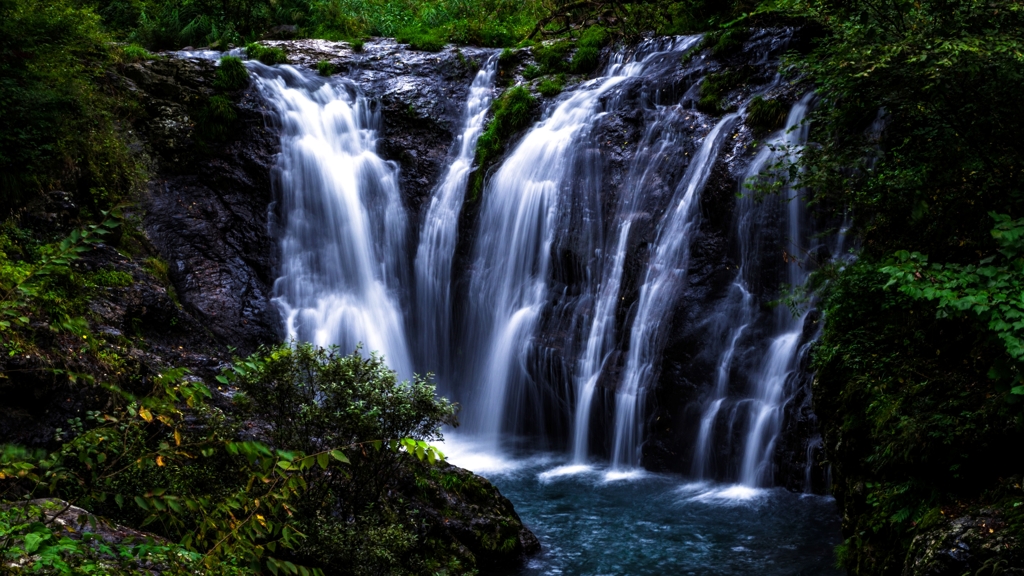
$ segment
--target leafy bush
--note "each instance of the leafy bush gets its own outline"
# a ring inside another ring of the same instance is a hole
[[[313,468],[302,474],[308,488],[294,506],[306,538],[298,554],[325,567],[365,562],[366,568],[383,566],[386,559],[393,563],[412,548],[415,538],[394,515],[401,513],[381,500],[385,490],[399,480],[399,469],[408,466],[409,451],[432,462],[439,454],[425,443],[441,439],[441,425],[455,424],[455,407],[446,400],[436,398],[433,385],[420,378],[401,384],[379,356],[340,355],[336,349],[318,349],[306,343],[265,350],[239,364],[245,371],[234,380],[244,394],[242,405],[249,418],[266,426],[263,440],[273,447],[318,454],[335,446],[357,446],[349,455],[351,464],[344,475]],[[344,519],[359,518],[353,523]]]
[[[92,412],[59,433],[63,446],[51,453],[0,446],[0,524],[6,537],[0,541],[0,558],[23,558],[34,553],[52,564],[86,571],[97,562],[107,564],[106,573],[121,573],[118,562],[122,561],[127,574],[148,558],[167,561],[166,574],[240,574],[267,571],[278,574],[319,574],[289,561],[299,558],[326,566],[350,565],[353,573],[368,573],[390,565],[389,573],[422,572],[409,567],[452,562],[425,545],[414,528],[415,513],[381,494],[424,464],[444,457],[425,441],[440,438],[440,425],[454,423],[454,406],[434,396],[433,386],[422,380],[401,384],[381,360],[300,345],[277,347],[238,361],[218,379],[241,386],[236,414],[225,413],[209,404],[212,394],[204,384],[185,379],[185,370],[167,370],[150,382],[152,393],[137,397],[111,385],[102,387],[112,395],[108,413]],[[70,543],[31,516],[38,513],[22,501],[48,494],[135,527],[144,526],[176,544],[93,548],[90,539]],[[121,548],[137,554],[118,560]],[[10,508],[12,498],[23,502]]]
[[[477,168],[470,182],[470,200],[476,200],[482,191],[484,174],[487,168],[499,159],[508,140],[516,133],[528,127],[532,121],[536,107],[536,100],[525,86],[516,86],[508,90],[493,101],[492,108],[494,114],[478,141],[475,162]]]
[[[249,86],[249,74],[240,58],[229,56],[225,56],[220,59],[214,83],[214,87],[219,90],[230,91],[235,91]]]
[[[283,49],[279,47],[269,47],[255,42],[246,45],[246,53],[249,59],[254,59],[268,65],[284,64],[288,62],[287,55]]]

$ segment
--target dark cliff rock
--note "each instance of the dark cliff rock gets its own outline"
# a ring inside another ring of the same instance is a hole
[[[444,463],[429,465],[418,463],[412,466],[412,474],[405,478],[404,494],[411,498],[410,504],[418,508],[425,521],[422,537],[426,540],[438,540],[481,570],[510,569],[520,564],[525,557],[541,550],[539,541],[524,525],[510,502],[487,480],[467,470]]]
[[[147,116],[135,124],[153,162],[148,193],[142,204],[145,209],[144,230],[168,265],[170,278],[184,307],[223,344],[235,347],[243,354],[279,338],[279,320],[269,301],[274,278],[276,248],[269,226],[268,209],[272,203],[271,169],[278,144],[277,134],[265,123],[262,101],[251,87],[231,95],[237,117],[225,127],[226,137],[219,138],[205,126],[204,108],[213,94],[214,64],[210,61],[167,58],[134,65],[125,70],[146,104]]]

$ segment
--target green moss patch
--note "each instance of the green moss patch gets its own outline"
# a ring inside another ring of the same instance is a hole
[[[552,97],[558,95],[564,89],[565,77],[563,73],[555,77],[546,79],[540,82],[537,88],[538,92],[547,97]]]
[[[760,96],[756,96],[750,103],[747,112],[747,123],[758,132],[769,132],[781,128],[784,124],[788,115],[788,106],[782,102],[776,99],[766,99]]]
[[[477,169],[470,182],[470,200],[475,201],[482,192],[484,175],[487,169],[499,159],[509,140],[513,135],[529,126],[533,119],[536,108],[536,100],[525,86],[517,86],[508,90],[495,100],[492,106],[495,114],[478,141],[476,156]]]

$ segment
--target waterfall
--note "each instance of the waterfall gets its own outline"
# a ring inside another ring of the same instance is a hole
[[[281,150],[275,167],[282,213],[281,274],[274,286],[275,302],[282,315],[288,338],[311,342],[320,346],[339,345],[343,351],[354,350],[359,343],[384,355],[389,366],[405,379],[412,375],[413,367],[404,330],[405,323],[399,295],[405,284],[407,219],[397,183],[397,167],[381,159],[375,152],[379,118],[355,85],[343,80],[325,80],[290,66],[272,68],[255,62],[248,62],[260,92],[275,112],[281,134]]]
[[[474,250],[474,270],[470,285],[470,314],[466,349],[477,349],[472,378],[478,388],[466,425],[479,436],[495,444],[507,421],[520,419],[518,412],[527,399],[529,378],[525,365],[529,347],[541,312],[548,303],[547,281],[556,222],[562,202],[573,186],[600,192],[600,187],[585,184],[587,170],[579,170],[578,144],[584,142],[603,112],[615,107],[615,98],[601,101],[624,82],[643,73],[647,64],[665,51],[680,51],[698,42],[699,36],[644,42],[629,58],[620,53],[613,59],[602,78],[591,81],[559,102],[540,123],[531,128],[485,185],[477,243]],[[594,359],[602,354],[594,351]]]
[[[246,63],[281,128],[281,151],[274,168],[280,205],[281,271],[273,292],[288,338],[382,353],[402,379],[430,370],[439,375],[441,386],[462,401],[464,428],[493,451],[503,434],[545,427],[547,419],[568,417],[568,446],[575,464],[587,462],[597,421],[608,428],[613,470],[638,466],[644,433],[646,394],[658,379],[670,331],[690,282],[690,251],[699,228],[701,195],[722,150],[734,135],[746,106],[703,128],[689,120],[704,117],[680,103],[678,91],[693,95],[696,66],[679,70],[679,56],[700,41],[700,37],[658,38],[614,54],[604,74],[558,97],[488,176],[476,211],[475,238],[459,238],[467,182],[492,98],[498,69],[495,52],[473,79],[463,113],[463,124],[424,212],[415,253],[410,253],[410,223],[398,186],[398,167],[375,153],[381,118],[355,84],[342,78],[325,79],[292,67]],[[693,422],[691,474],[699,478],[723,478],[719,447],[736,441],[729,475],[752,487],[772,482],[772,460],[792,382],[807,347],[803,317],[779,306],[771,318],[760,310],[776,284],[766,281],[762,264],[775,257],[774,234],[785,234],[783,282],[801,287],[808,277],[800,256],[808,251],[804,209],[797,190],[785,190],[758,203],[746,193],[737,202],[733,222],[740,266],[711,314],[698,317],[710,379]],[[752,160],[743,178],[774,178],[773,164],[793,158],[807,139],[805,117],[811,101],[809,94],[793,107],[784,130],[772,136]],[[614,168],[614,182],[604,182],[606,133],[641,138],[625,157]],[[670,87],[675,101],[664,103],[647,89],[649,84]],[[684,149],[683,137],[695,129],[705,138]],[[634,132],[612,130],[628,121],[637,127]],[[639,101],[638,110],[624,108],[623,101]]]
[[[657,237],[640,292],[636,315],[632,325],[624,377],[616,393],[612,466],[619,468],[639,465],[639,443],[642,436],[642,417],[646,390],[655,375],[661,351],[664,332],[662,325],[676,303],[676,297],[687,276],[691,231],[697,223],[698,214],[695,208],[722,144],[739,118],[739,113],[731,113],[722,118],[706,137],[678,185],[669,211],[659,225]]]
[[[456,154],[433,194],[423,222],[415,261],[416,299],[416,334],[419,353],[417,367],[435,372],[445,382],[450,376],[451,345],[453,338],[451,289],[453,260],[456,247],[459,217],[462,209],[468,179],[486,116],[491,104],[498,59],[492,55],[476,75],[470,88],[463,117],[463,131],[455,143]]]

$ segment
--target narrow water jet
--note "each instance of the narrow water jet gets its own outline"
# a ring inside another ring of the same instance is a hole
[[[415,263],[415,282],[417,369],[435,372],[443,384],[450,385],[452,344],[453,340],[452,311],[452,268],[458,233],[458,225],[478,140],[483,130],[484,122],[492,101],[497,65],[497,55],[492,55],[476,75],[470,88],[463,117],[463,129],[455,144],[456,154],[432,196],[422,225]]]

